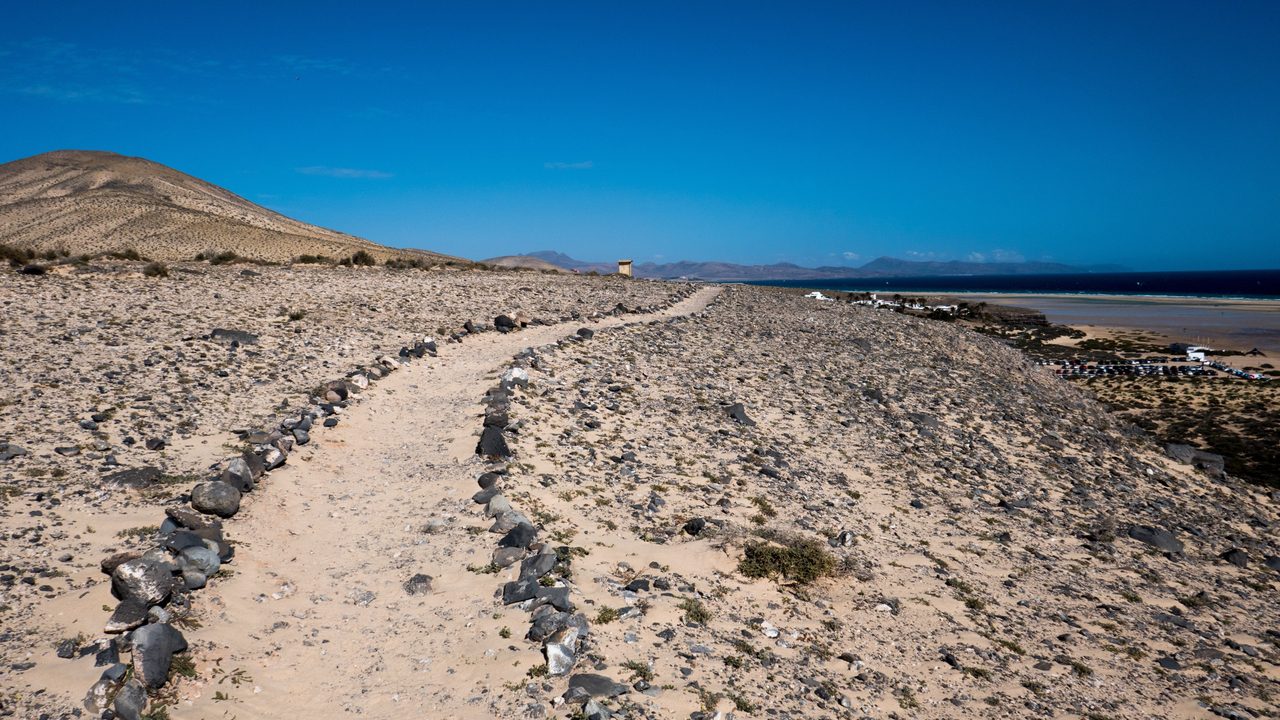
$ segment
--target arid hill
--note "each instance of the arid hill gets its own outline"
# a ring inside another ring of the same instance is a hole
[[[379,260],[395,257],[416,257],[425,260],[458,260],[433,253],[389,248],[361,238],[297,221],[255,204],[227,190],[152,161],[107,152],[66,150],[46,153],[0,165],[0,243],[43,252],[64,251],[73,255],[89,255],[133,249],[149,258],[168,261],[191,260],[196,254],[210,251],[233,252],[242,257],[281,262],[306,254],[340,259],[362,250]]]
[[[547,271],[564,273],[571,272],[567,269],[545,260],[527,255],[510,255],[490,258],[482,261],[484,264],[507,268]]]

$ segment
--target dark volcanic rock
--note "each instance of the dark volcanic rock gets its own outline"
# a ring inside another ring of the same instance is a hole
[[[164,622],[144,626],[134,631],[132,636],[133,656],[133,665],[135,674],[147,688],[157,689],[163,686],[167,680],[173,654],[187,650],[187,643],[181,633]]]
[[[233,516],[239,509],[241,494],[239,490],[227,483],[219,481],[213,481],[197,484],[193,489],[191,495],[192,506],[197,510],[203,513],[215,515],[226,518]]]
[[[1152,546],[1164,552],[1171,553],[1177,553],[1182,552],[1184,548],[1183,543],[1178,540],[1168,531],[1162,528],[1155,528],[1148,526],[1135,526],[1130,527],[1128,533],[1129,537]]]
[[[1246,568],[1249,560],[1247,552],[1239,548],[1233,548],[1221,554],[1220,558],[1240,568]]]
[[[520,602],[531,599],[536,595],[539,588],[537,581],[527,579],[508,582],[503,587],[503,591],[502,596],[504,604],[511,604]]]
[[[581,673],[570,676],[569,685],[570,691],[577,689],[592,697],[613,697],[627,693],[629,690],[627,686],[599,674]]]
[[[253,489],[254,478],[251,470],[246,460],[242,457],[232,458],[227,462],[221,474],[221,481],[230,485],[241,492],[248,492]]]
[[[432,577],[418,572],[405,583],[404,588],[409,595],[424,595],[430,593],[432,589]]]
[[[491,426],[485,427],[477,447],[476,453],[487,457],[504,458],[510,457],[510,450],[500,428]]]
[[[748,417],[745,411],[745,406],[741,403],[735,403],[727,408],[728,415],[734,420],[740,424],[747,426],[752,426],[756,425],[755,421]]]
[[[701,534],[705,528],[707,523],[704,518],[698,517],[687,521],[681,528],[688,534],[695,537]]]
[[[498,543],[498,547],[523,548],[527,548],[536,540],[537,532],[535,528],[527,524],[519,523],[506,534]]]
[[[135,489],[140,489],[149,487],[160,481],[163,475],[160,469],[153,467],[141,467],[119,471],[103,477],[105,482]]]
[[[150,560],[140,558],[120,564],[112,573],[112,590],[117,597],[123,600],[132,599],[144,604],[151,605],[159,604],[168,598],[173,586],[172,572],[169,568]]]
[[[113,634],[122,633],[140,626],[146,622],[147,618],[148,605],[138,600],[130,598],[120,602],[117,606],[104,627],[104,632]]]
[[[116,715],[120,720],[140,720],[142,711],[145,707],[148,699],[146,690],[142,683],[136,678],[131,678],[115,695],[113,708]]]
[[[236,345],[257,344],[259,339],[257,335],[248,332],[236,330],[219,328],[215,328],[210,334],[210,339],[216,342],[231,345]]]

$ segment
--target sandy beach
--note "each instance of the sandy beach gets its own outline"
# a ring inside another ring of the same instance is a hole
[[[1208,345],[1213,348],[1246,351],[1256,347],[1270,358],[1280,358],[1280,300],[1173,297],[1148,297],[1109,295],[1007,294],[976,294],[948,294],[969,302],[985,302],[1030,308],[1042,312],[1050,322],[1088,330],[1100,328],[1141,332],[1157,336],[1168,341]]]

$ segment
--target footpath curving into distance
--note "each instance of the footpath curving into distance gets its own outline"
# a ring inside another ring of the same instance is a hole
[[[176,658],[190,649],[201,663],[193,688],[183,688],[196,699],[170,707],[172,717],[296,717],[300,713],[336,714],[335,706],[370,717],[396,716],[412,708],[473,708],[483,716],[486,699],[461,695],[460,673],[480,686],[492,679],[482,667],[494,648],[480,646],[465,673],[445,663],[472,660],[451,647],[468,625],[459,610],[469,607],[493,620],[492,577],[471,570],[462,549],[481,543],[453,514],[475,465],[474,404],[477,391],[517,349],[553,342],[564,335],[564,328],[498,315],[492,328],[467,327],[447,339],[456,350],[443,351],[432,338],[421,339],[319,388],[307,402],[268,429],[244,434],[245,451],[221,464],[219,473],[192,488],[189,507],[169,507],[153,547],[141,553],[114,556],[102,562],[119,602],[103,630],[113,637],[98,642],[99,664],[108,666],[84,700],[92,713],[139,719],[151,700],[164,697]],[[519,542],[534,525],[512,511],[498,515],[509,565],[522,560],[536,584],[550,558],[541,552],[524,558],[535,538]],[[622,324],[621,316],[670,317],[700,310],[719,292],[705,287],[667,308],[618,309],[592,319],[598,328]],[[481,480],[486,510],[502,510],[495,486],[500,475],[487,473]],[[499,416],[490,411],[480,445],[503,441]],[[568,608],[568,592],[539,587],[551,607]],[[507,399],[523,371],[516,369],[500,384]],[[224,534],[223,521],[237,515],[234,545]],[[323,448],[309,444],[318,428],[326,428]],[[406,602],[416,602],[421,616],[406,615]],[[557,627],[558,643],[572,647],[577,638],[564,638]],[[305,449],[302,463],[285,464]],[[391,668],[390,657],[406,659]],[[548,643],[549,662],[557,647]]]

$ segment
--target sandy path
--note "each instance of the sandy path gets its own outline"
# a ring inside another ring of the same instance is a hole
[[[486,527],[470,499],[481,463],[472,455],[481,417],[480,398],[509,358],[523,348],[552,343],[578,326],[535,327],[512,335],[487,334],[442,348],[441,357],[410,366],[373,386],[334,429],[319,434],[315,444],[293,455],[287,470],[276,472],[228,528],[238,545],[233,574],[196,596],[204,627],[186,632],[199,657],[200,696],[171,709],[174,718],[337,717],[348,713],[368,717],[516,717],[530,699],[522,692],[526,669],[543,661],[537,648],[521,639],[528,623],[524,613],[499,607],[494,600],[500,577],[467,570],[488,563],[497,537],[477,530]],[[701,311],[720,291],[712,286],[647,321]],[[433,594],[409,596],[402,585],[417,572],[434,577]],[[421,529],[432,517],[446,521],[443,531],[425,534]],[[610,319],[590,327],[613,327],[629,320]],[[503,627],[510,627],[511,639],[500,637]]]

